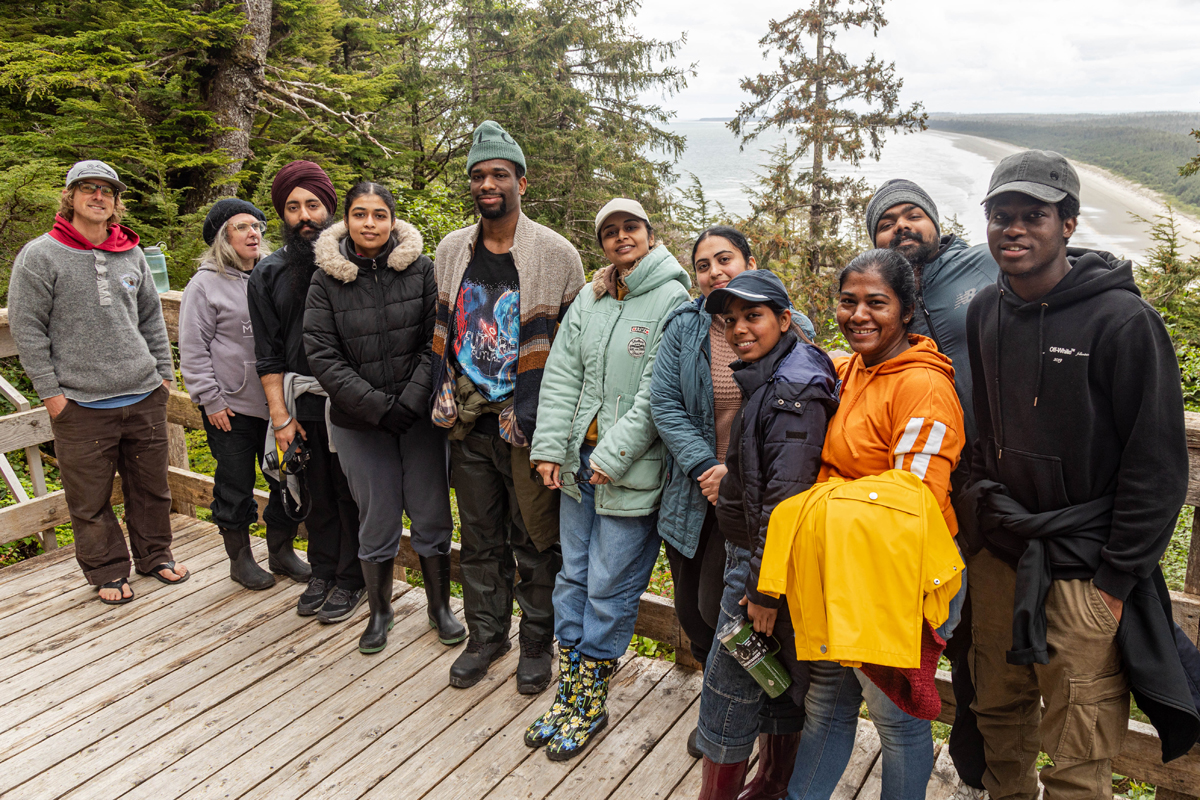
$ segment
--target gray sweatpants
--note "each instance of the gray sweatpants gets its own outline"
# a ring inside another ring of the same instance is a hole
[[[449,553],[451,547],[452,521],[449,494],[447,438],[444,429],[434,427],[428,419],[418,419],[409,431],[398,437],[383,431],[359,431],[330,425],[331,437],[359,511],[359,560],[379,563],[396,557],[403,528],[403,514],[407,513],[412,523],[411,538],[413,548],[419,556],[428,557]]]

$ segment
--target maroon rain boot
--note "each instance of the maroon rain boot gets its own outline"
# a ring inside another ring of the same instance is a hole
[[[702,762],[702,786],[698,800],[736,800],[737,796],[743,785],[748,765],[748,759],[733,764],[717,764],[705,756]]]
[[[800,741],[801,733],[776,735],[770,734],[760,734],[758,739],[759,749],[758,767],[753,779],[737,797],[737,800],[779,800],[786,795]]]

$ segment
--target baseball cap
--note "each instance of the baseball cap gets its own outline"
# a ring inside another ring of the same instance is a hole
[[[1066,158],[1057,152],[1040,150],[1028,150],[1005,157],[992,173],[984,203],[1001,193],[1016,192],[1025,194],[1047,203],[1057,203],[1069,195],[1075,200],[1079,199],[1080,182],[1077,174]]]
[[[128,187],[119,179],[116,171],[105,162],[98,160],[85,160],[76,163],[67,173],[65,186],[69,187],[78,181],[89,178],[105,180],[114,185],[119,192],[125,192]]]
[[[640,203],[636,200],[625,198],[615,198],[607,203],[596,216],[595,223],[595,233],[599,237],[601,228],[605,220],[614,213],[625,212],[633,215],[644,221],[648,222],[648,216]]]
[[[715,290],[709,295],[705,303],[705,311],[714,314],[724,312],[734,298],[757,304],[767,304],[780,311],[792,308],[791,301],[781,280],[774,273],[764,270],[749,270],[738,274],[723,287]]]

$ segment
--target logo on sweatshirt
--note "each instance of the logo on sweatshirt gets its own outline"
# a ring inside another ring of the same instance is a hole
[[[640,326],[633,326],[629,329],[631,333],[638,333],[647,336],[649,335],[650,331],[648,327]]]
[[[253,335],[252,325],[251,321],[242,321],[242,329],[243,335]]]
[[[974,297],[977,291],[975,288],[970,288],[957,295],[953,308],[957,308],[969,304]]]
[[[128,291],[136,291],[138,287],[136,276],[131,273],[127,273],[120,277],[120,281],[123,287]]]
[[[634,358],[640,358],[645,355],[647,347],[647,343],[646,339],[639,337],[635,337],[629,341],[627,348],[628,354]]]
[[[1065,348],[1054,346],[1048,347],[1048,352],[1057,356],[1052,359],[1054,363],[1063,363],[1063,357],[1080,357],[1085,358],[1089,356],[1089,353],[1080,351],[1075,348]]]

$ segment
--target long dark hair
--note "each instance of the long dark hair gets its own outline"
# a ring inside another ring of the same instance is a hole
[[[368,181],[362,181],[351,188],[347,193],[344,199],[344,218],[348,219],[352,203],[359,197],[373,195],[380,197],[389,210],[390,216],[394,221],[396,214],[396,201],[391,191],[384,185]]]
[[[850,274],[877,273],[891,289],[901,303],[901,319],[909,315],[909,322],[905,324],[906,329],[911,323],[911,315],[915,312],[917,301],[917,287],[913,270],[907,259],[896,250],[888,249],[872,249],[856,256],[839,274],[839,292]]]
[[[744,234],[735,228],[727,225],[717,225],[709,228],[702,232],[695,241],[692,251],[691,260],[694,267],[698,247],[703,241],[711,236],[715,236],[727,239],[735,248],[741,252],[748,266],[752,257],[750,246]]]

